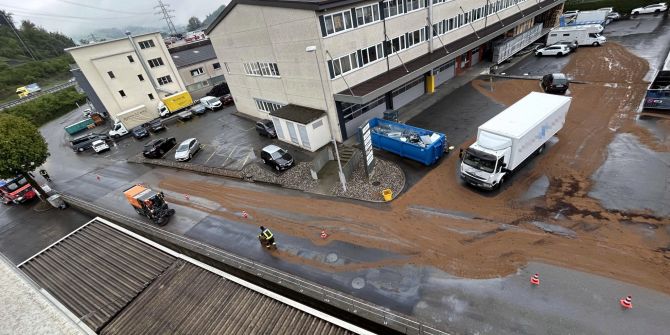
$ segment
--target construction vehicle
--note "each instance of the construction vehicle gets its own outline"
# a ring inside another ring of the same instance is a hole
[[[124,191],[124,194],[127,200],[133,207],[137,213],[150,219],[156,224],[160,226],[165,225],[168,221],[170,216],[174,215],[175,211],[169,208],[167,202],[165,201],[163,192],[156,192],[142,185],[138,184],[131,187]]]
[[[19,98],[24,98],[41,91],[41,89],[39,85],[35,83],[30,84],[25,86],[19,87],[16,90],[16,94],[17,94]]]
[[[0,179],[0,200],[5,204],[18,204],[23,203],[36,197],[38,195],[33,188],[22,175],[17,175],[15,178],[4,180]]]
[[[260,226],[261,233],[257,236],[262,246],[270,250],[276,250],[277,248],[273,233],[268,229],[267,230],[264,226]]]

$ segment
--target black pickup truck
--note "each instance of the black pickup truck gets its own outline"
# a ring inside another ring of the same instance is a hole
[[[92,148],[92,143],[97,140],[109,141],[110,139],[107,134],[91,133],[90,134],[84,135],[71,140],[70,142],[72,149],[76,152],[82,152]]]

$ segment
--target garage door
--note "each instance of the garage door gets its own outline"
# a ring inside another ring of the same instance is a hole
[[[416,99],[425,93],[425,81],[423,76],[421,76],[408,83],[397,89],[392,92],[393,100],[393,109],[397,110],[403,106]]]
[[[358,128],[365,122],[370,119],[375,118],[383,118],[384,111],[386,111],[386,105],[383,101],[383,96],[382,98],[382,103],[371,109],[365,111],[364,114],[359,114],[351,120],[346,120],[345,124],[347,135],[346,133],[347,138],[354,136],[358,132]]]
[[[440,85],[450,79],[454,77],[455,73],[455,63],[453,60],[439,67],[434,69],[435,77],[435,85],[436,87]]]
[[[478,48],[473,50],[472,51],[472,66],[476,65],[479,61],[480,57],[480,48]]]

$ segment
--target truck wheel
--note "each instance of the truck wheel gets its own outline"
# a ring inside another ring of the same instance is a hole
[[[636,11],[634,12],[633,13],[634,17],[635,16],[639,15],[639,13],[640,12]]]
[[[538,52],[537,54],[536,52],[536,56],[542,56],[542,52]]]
[[[591,45],[595,46],[599,46],[600,45],[599,42],[595,42]]]
[[[563,56],[563,53],[562,52],[558,52],[557,55],[559,57]]]
[[[505,180],[505,177],[502,177],[498,183],[495,188],[495,190],[501,190],[502,188],[502,186]]]
[[[542,154],[545,148],[545,144],[541,145],[536,151],[537,155],[538,155]]]
[[[120,137],[120,135],[116,134],[112,136],[114,139],[119,139]]]

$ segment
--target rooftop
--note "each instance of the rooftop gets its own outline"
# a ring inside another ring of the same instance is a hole
[[[88,47],[97,46],[109,43],[127,39],[127,36],[121,38],[113,39],[102,41],[97,42],[84,45],[81,45],[69,48],[64,49],[65,51],[69,51],[77,49],[87,48]],[[160,31],[150,32],[136,35],[132,35],[133,38],[136,38],[149,35],[157,34],[161,35],[160,34]]]
[[[185,67],[191,65],[196,64],[213,59],[216,59],[216,55],[212,46],[211,42],[194,47],[174,52],[170,49],[171,56],[177,68]]]
[[[272,116],[291,121],[301,124],[306,125],[320,118],[325,114],[323,110],[319,110],[307,107],[289,104],[269,114]]]

